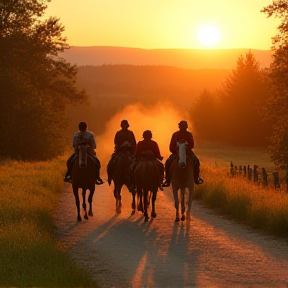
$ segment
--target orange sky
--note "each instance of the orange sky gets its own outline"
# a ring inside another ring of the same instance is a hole
[[[277,32],[278,21],[267,17],[259,11],[272,2],[271,0],[81,0],[52,0],[48,5],[47,16],[52,15],[60,18],[60,22],[65,26],[68,43],[73,46],[111,46],[132,47],[149,49],[162,48],[176,48],[195,49],[208,48],[199,42],[197,34],[201,26],[209,24],[214,25],[220,32],[220,41],[209,48],[220,49],[241,48],[269,50],[271,46],[271,39]]]

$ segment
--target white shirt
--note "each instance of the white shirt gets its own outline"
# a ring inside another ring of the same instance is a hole
[[[87,130],[83,132],[79,131],[74,133],[72,140],[72,145],[74,149],[74,151],[76,150],[78,145],[77,144],[78,140],[80,137],[85,139],[92,149],[96,149],[96,143],[95,138],[93,132]]]

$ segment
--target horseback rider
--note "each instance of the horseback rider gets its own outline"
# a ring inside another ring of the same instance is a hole
[[[86,122],[83,121],[78,124],[79,131],[75,132],[72,139],[72,146],[74,150],[74,152],[69,158],[66,163],[67,167],[67,171],[65,175],[64,182],[66,182],[71,183],[72,177],[71,179],[73,164],[75,159],[77,155],[77,152],[78,146],[81,141],[85,141],[85,143],[89,145],[88,153],[93,157],[96,168],[96,179],[95,184],[100,185],[104,183],[102,179],[100,177],[100,171],[101,165],[99,160],[96,155],[96,153],[94,149],[96,149],[96,143],[95,139],[94,134],[93,132],[87,130],[87,126],[88,127]]]
[[[194,180],[195,184],[201,184],[205,181],[203,179],[199,177],[200,171],[200,162],[192,150],[194,147],[194,140],[193,136],[191,132],[187,131],[188,127],[188,122],[183,120],[178,123],[179,131],[174,132],[171,138],[169,149],[172,154],[169,157],[165,162],[166,180],[162,185],[162,187],[170,187],[171,177],[170,169],[173,162],[176,159],[177,155],[177,142],[184,140],[187,142],[187,156],[190,157],[193,162],[194,166]]]
[[[128,150],[132,156],[133,154],[134,156],[136,144],[136,140],[134,134],[131,130],[127,129],[129,128],[129,124],[127,120],[122,120],[120,126],[121,126],[121,130],[117,131],[114,138],[114,146],[115,144],[114,152],[111,156],[111,158],[107,166],[108,182],[109,185],[111,185],[113,169],[114,169],[114,165],[115,159],[117,155],[121,150],[124,143],[129,145]]]
[[[159,147],[157,143],[153,140],[152,139],[152,132],[149,130],[147,130],[143,132],[143,140],[138,142],[136,147],[135,156],[135,160],[132,164],[130,168],[130,179],[131,185],[129,190],[131,190],[135,189],[134,184],[134,172],[136,168],[137,165],[141,159],[147,157],[151,157],[155,159],[155,163],[156,163],[159,170],[161,179],[160,178],[158,183],[162,183],[164,175],[164,166],[160,161],[164,160],[163,159],[161,155]],[[161,184],[160,185],[159,184],[161,190]]]

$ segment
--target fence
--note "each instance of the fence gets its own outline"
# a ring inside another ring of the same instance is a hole
[[[241,176],[246,178],[250,181],[256,184],[261,184],[266,187],[271,186],[271,175],[272,177],[272,185],[273,185],[275,189],[284,189],[284,187],[288,193],[288,170],[285,175],[282,179],[280,179],[285,181],[280,181],[279,172],[267,172],[265,168],[261,168],[261,172],[259,172],[259,168],[256,164],[251,169],[250,165],[244,166],[234,166],[232,162],[231,161],[230,168],[230,176],[232,177]]]

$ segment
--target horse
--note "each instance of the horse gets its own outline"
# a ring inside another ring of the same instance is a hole
[[[72,171],[72,184],[73,192],[75,199],[77,210],[77,221],[81,221],[80,210],[80,203],[78,191],[81,187],[82,191],[82,197],[83,201],[82,206],[84,210],[84,219],[88,220],[88,215],[93,217],[92,205],[92,201],[95,190],[96,173],[96,169],[94,161],[93,156],[89,155],[88,151],[89,147],[87,144],[83,143],[83,144],[78,145],[77,155],[74,161]],[[89,207],[89,211],[87,216],[86,203],[86,191],[89,190],[90,192],[88,199]]]
[[[159,167],[162,163],[161,162],[157,163],[158,161],[154,155],[150,151],[146,151],[142,158],[139,161],[135,169],[134,174],[134,178],[138,201],[137,208],[138,211],[143,211],[146,223],[149,219],[148,213],[148,209],[150,202],[151,197],[152,199],[152,204],[151,219],[156,218],[156,214],[155,205],[158,189],[161,186],[160,181],[162,182],[163,176],[161,171]]]
[[[187,206],[187,216],[190,216],[191,207],[192,203],[192,199],[194,191],[194,178],[193,163],[191,158],[186,156],[186,148],[187,144],[181,141],[177,143],[179,150],[177,157],[173,162],[171,166],[171,179],[174,199],[176,212],[176,217],[175,222],[180,221],[179,212],[179,195],[181,199],[181,215],[182,213],[181,221],[185,221],[185,203]],[[185,199],[185,194],[187,188],[188,190],[188,199]],[[177,194],[180,189],[180,195]]]
[[[129,143],[124,142],[120,148],[119,151],[115,157],[112,174],[111,180],[114,182],[114,192],[113,190],[115,201],[116,199],[116,214],[120,214],[122,205],[121,198],[122,200],[121,191],[124,184],[129,190],[130,180],[130,167],[134,160],[134,158],[129,151],[128,151],[130,147]],[[135,213],[135,197],[136,196],[132,195],[132,211],[131,215]]]

